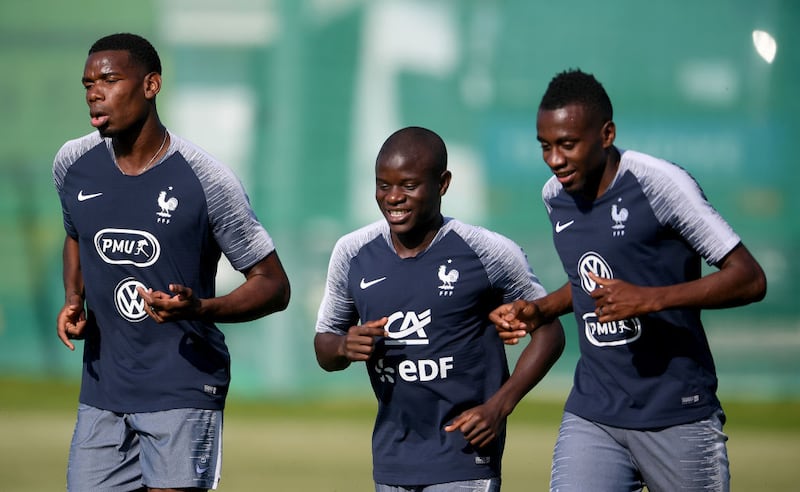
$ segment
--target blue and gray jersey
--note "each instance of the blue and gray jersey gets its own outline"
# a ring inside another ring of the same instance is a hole
[[[490,311],[502,303],[521,298],[531,299],[543,296],[545,292],[532,272],[520,247],[501,235],[451,219],[447,219],[427,250],[413,258],[399,258],[392,245],[388,225],[382,220],[344,236],[336,244],[330,261],[327,283],[316,326],[316,332],[343,334],[353,325],[386,317],[388,336],[377,341],[374,354],[365,365],[379,406],[372,440],[375,482],[400,485],[430,484],[499,476],[504,436],[485,449],[472,449],[460,432],[446,433],[443,428],[463,411],[484,402],[497,391],[509,376],[504,347],[488,317]]]
[[[553,177],[543,187],[543,198],[554,228],[554,243],[570,282],[581,353],[575,372],[574,385],[566,405],[567,410],[588,419],[623,428],[653,428],[689,422],[707,417],[719,406],[715,368],[698,309],[673,309],[617,322],[598,323],[590,293],[597,286],[588,276],[588,272],[644,286],[672,285],[701,278],[702,259],[716,266],[741,240],[707,200],[696,181],[683,169],[671,163],[635,151],[623,151],[617,175],[605,193],[593,203],[580,203],[566,192]]]
[[[214,409],[223,408],[230,377],[229,356],[222,332],[212,323],[197,321],[170,322],[160,325],[147,316],[136,286],[167,292],[170,283],[188,285],[199,298],[214,297],[217,264],[223,252],[235,269],[245,270],[274,251],[273,241],[254,215],[241,183],[227,167],[184,139],[172,134],[169,150],[157,164],[139,176],[126,176],[117,168],[110,140],[96,132],[66,143],[55,157],[53,175],[62,206],[65,232],[79,243],[89,322],[84,347],[84,365],[80,402],[116,412],[144,412],[187,407]]]

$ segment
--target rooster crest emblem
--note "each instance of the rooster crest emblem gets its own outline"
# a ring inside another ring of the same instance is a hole
[[[167,191],[161,191],[158,196],[157,202],[161,210],[155,214],[158,216],[157,222],[166,224],[169,223],[172,216],[171,213],[178,207],[178,200],[174,197],[167,198]],[[171,191],[173,188],[169,186],[168,190]]]
[[[611,217],[614,222],[614,225],[612,225],[612,235],[616,237],[623,236],[625,233],[625,222],[627,221],[629,213],[627,208],[619,207],[613,203],[611,211]],[[617,200],[620,202],[621,198]]]
[[[441,265],[438,270],[438,277],[442,282],[442,284],[438,286],[440,296],[452,296],[454,285],[457,281],[459,277],[459,272],[455,269],[447,270],[447,265]],[[452,260],[448,260],[449,264]]]

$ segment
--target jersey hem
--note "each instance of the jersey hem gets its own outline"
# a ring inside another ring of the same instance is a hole
[[[710,405],[682,413],[680,416],[649,420],[645,422],[632,422],[628,420],[624,422],[615,421],[614,419],[608,419],[603,416],[598,416],[585,412],[577,411],[567,405],[563,411],[573,414],[586,420],[600,424],[623,429],[636,430],[652,430],[692,423],[701,420],[708,418],[716,412],[722,410],[721,405]]]

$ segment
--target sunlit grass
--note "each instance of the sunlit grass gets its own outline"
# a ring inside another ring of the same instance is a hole
[[[223,492],[278,491],[372,491],[370,445],[375,403],[368,399],[344,400],[340,399],[268,401],[232,398],[226,411],[225,424],[223,478],[218,490]],[[0,474],[3,490],[24,491],[46,491],[63,490],[67,455],[75,414],[78,387],[73,383],[2,380],[0,404]],[[800,402],[751,402],[738,401],[724,403],[729,418],[725,431],[730,436],[729,447],[733,475],[732,489],[738,491],[792,490],[800,478],[797,459],[800,454]],[[553,442],[556,436],[562,403],[553,399],[529,398],[522,402],[510,419],[503,478],[505,492],[546,490]]]

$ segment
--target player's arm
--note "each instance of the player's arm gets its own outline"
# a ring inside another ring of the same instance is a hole
[[[62,252],[63,272],[63,282],[65,293],[65,302],[57,317],[57,335],[70,350],[74,350],[74,346],[70,339],[81,339],[86,322],[84,307],[84,284],[81,270],[78,240],[66,235]]]
[[[478,447],[485,446],[497,437],[506,418],[521,400],[546,374],[563,352],[565,341],[563,328],[559,320],[555,319],[539,326],[531,335],[530,340],[520,356],[511,376],[487,402],[464,412],[455,419],[452,424],[445,427],[446,431],[460,430],[472,445]]]
[[[317,360],[320,366],[327,371],[334,371],[346,369],[353,361],[367,361],[373,353],[375,340],[379,337],[386,336],[385,327],[388,319],[384,317],[378,320],[370,321],[360,325],[350,327],[346,334],[340,334],[328,332],[315,334],[314,345]]]
[[[618,279],[605,279],[592,275],[591,278],[599,285],[591,294],[594,299],[599,322],[608,322],[675,308],[713,309],[739,306],[762,300],[766,293],[766,277],[761,267],[744,245],[740,243],[719,264],[719,270],[693,281],[667,286],[649,287],[637,286]]]
[[[213,322],[233,323],[253,320],[286,309],[290,298],[290,283],[276,251],[274,251],[244,272],[245,280],[242,284],[227,295],[212,298],[202,299],[195,296],[191,288],[177,284],[170,284],[168,293],[157,291],[146,291],[140,288],[138,290],[145,302],[148,314],[159,322],[181,319],[201,319]]]
[[[516,344],[528,333],[534,332],[540,327],[557,319],[561,316],[572,312],[572,302],[571,285],[567,282],[559,289],[541,298],[531,301],[522,299],[502,305],[491,312],[489,318],[495,325],[499,335],[506,344],[512,345]]]
[[[286,309],[289,302],[291,293],[289,280],[276,251],[273,252],[244,272],[245,278],[244,283],[227,295],[208,299],[202,299],[199,314],[201,318],[225,323],[249,321]]]

